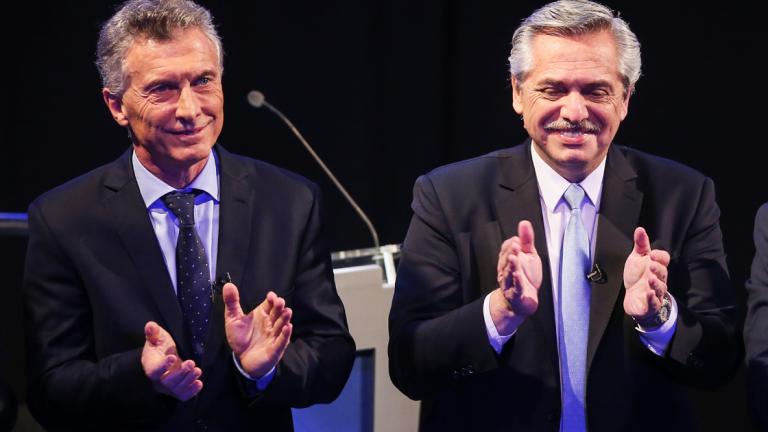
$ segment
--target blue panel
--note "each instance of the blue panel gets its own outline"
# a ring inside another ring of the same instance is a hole
[[[373,432],[374,362],[374,350],[365,350],[357,353],[353,368],[349,379],[340,396],[330,404],[320,404],[302,409],[293,409],[295,432]]]

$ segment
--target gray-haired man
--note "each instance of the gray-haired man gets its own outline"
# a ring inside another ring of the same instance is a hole
[[[404,245],[390,318],[390,374],[395,384],[410,397],[423,400],[422,430],[598,431],[695,430],[696,426],[682,384],[716,382],[735,365],[736,345],[730,316],[729,284],[712,181],[684,165],[612,144],[640,74],[640,46],[627,24],[609,9],[595,2],[573,0],[549,3],[529,16],[514,33],[510,62],[513,105],[530,137],[525,144],[437,169],[417,180],[412,205],[414,213]]]
[[[348,332],[343,307],[335,290],[329,256],[320,221],[319,194],[315,185],[298,176],[268,164],[228,153],[215,143],[223,126],[222,47],[207,10],[187,0],[133,0],[128,2],[101,28],[96,60],[103,79],[103,98],[116,122],[128,130],[133,145],[121,158],[49,192],[33,202],[29,210],[30,234],[25,280],[25,306],[30,357],[30,406],[41,423],[54,429],[93,430],[292,430],[290,407],[334,400],[346,381],[354,355],[354,344]]]

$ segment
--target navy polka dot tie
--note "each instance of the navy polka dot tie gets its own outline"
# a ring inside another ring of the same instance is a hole
[[[197,360],[201,359],[204,352],[204,344],[212,306],[210,295],[211,289],[210,272],[205,249],[198,235],[195,225],[194,203],[195,193],[172,192],[163,196],[162,200],[168,208],[179,219],[179,233],[176,248],[177,294],[192,340],[193,349]]]

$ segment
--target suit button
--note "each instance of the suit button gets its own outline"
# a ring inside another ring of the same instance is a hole
[[[201,431],[207,431],[208,429],[208,427],[206,423],[201,419],[197,419],[195,422],[198,430]]]

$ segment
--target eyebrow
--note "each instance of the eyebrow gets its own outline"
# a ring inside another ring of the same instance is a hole
[[[174,74],[173,76],[160,76],[150,79],[145,85],[141,86],[146,89],[149,89],[160,84],[175,84],[179,82],[182,75],[178,75]],[[221,75],[215,69],[206,68],[191,75],[191,80],[195,80],[201,77],[208,76],[217,77]]]

